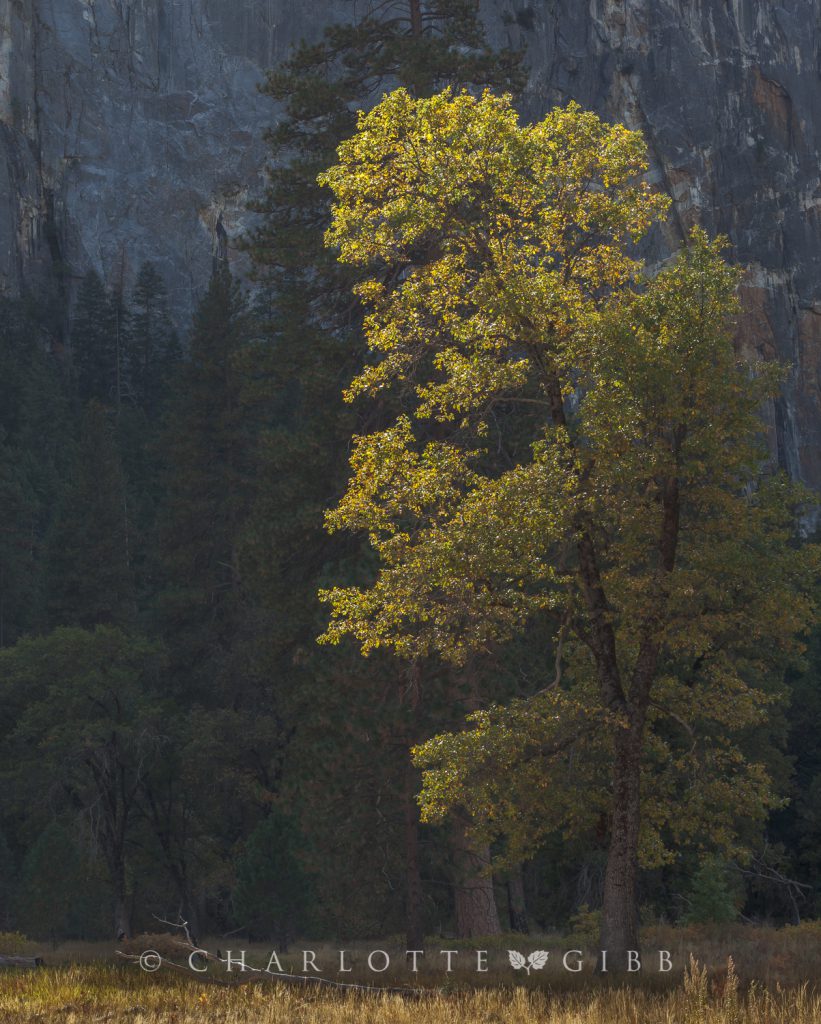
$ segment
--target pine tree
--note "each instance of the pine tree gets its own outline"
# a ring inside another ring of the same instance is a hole
[[[26,476],[24,461],[19,450],[9,444],[4,430],[0,425],[0,647],[14,642],[36,619],[37,598],[35,554],[37,506]]]
[[[213,877],[222,878],[236,843],[245,839],[259,817],[261,806],[269,807],[276,780],[280,725],[250,649],[266,635],[265,627],[248,598],[239,560],[240,540],[256,488],[253,456],[257,423],[241,400],[248,387],[243,353],[254,344],[255,324],[243,293],[224,262],[218,261],[194,317],[187,359],[179,366],[159,443],[165,494],[158,513],[157,542],[161,583],[155,609],[159,627],[169,642],[172,684],[184,711],[173,726],[179,742],[180,771],[157,777],[145,791],[145,813],[182,903],[195,912],[195,891],[207,889]],[[221,922],[231,920],[217,893],[215,912]],[[203,790],[200,768],[214,777],[207,792]],[[191,874],[194,860],[201,866],[199,878]]]
[[[23,633],[35,631],[44,625],[43,588],[44,542],[58,497],[67,453],[68,406],[55,358],[45,349],[48,338],[41,311],[34,312],[25,301],[0,300],[0,646],[12,643]]]
[[[287,951],[288,943],[304,929],[309,902],[309,882],[298,860],[295,849],[300,839],[291,820],[279,811],[273,811],[260,822],[248,838],[236,864],[236,885],[234,891],[234,903],[237,920],[256,938],[275,938],[281,951]]]
[[[163,422],[171,396],[172,383],[178,373],[182,352],[171,318],[165,284],[153,264],[146,261],[139,270],[128,309],[121,304],[124,372],[121,379],[123,400],[117,408],[116,437],[126,483],[127,497],[137,542],[130,547],[138,606],[141,613],[147,613],[152,606],[161,579],[160,554],[156,543],[158,510],[162,500]]]
[[[119,342],[118,308],[96,271],[89,270],[81,282],[71,323],[70,334],[73,363],[79,397],[84,402],[94,399],[107,404],[117,403],[121,394],[121,378],[123,363]]]
[[[19,886],[16,893],[16,918],[25,934],[37,939],[50,941],[55,946],[59,940],[78,936],[78,926],[83,916],[82,907],[84,889],[80,855],[66,829],[59,822],[51,821],[29,847],[22,865]]]
[[[492,51],[485,43],[476,0],[405,0],[369,11],[351,24],[330,26],[316,45],[302,44],[290,59],[269,75],[264,91],[285,106],[285,117],[268,135],[272,156],[269,188],[257,209],[263,220],[248,244],[268,305],[269,346],[250,353],[258,378],[248,405],[264,393],[276,400],[277,426],[262,435],[259,446],[259,491],[243,547],[243,564],[257,597],[270,612],[273,625],[264,672],[285,681],[299,703],[291,709],[296,721],[309,714],[330,723],[346,718],[344,731],[329,725],[337,747],[326,757],[364,766],[359,785],[380,795],[380,819],[355,830],[360,835],[382,832],[386,821],[391,825],[385,846],[405,843],[406,920],[409,944],[417,946],[423,930],[415,769],[396,755],[426,734],[420,720],[443,702],[432,686],[410,681],[405,668],[390,660],[364,668],[349,651],[332,658],[313,649],[322,621],[315,599],[317,585],[333,567],[358,580],[369,564],[358,542],[327,538],[323,530],[323,513],[344,491],[349,436],[365,427],[340,397],[363,355],[360,308],[349,292],[356,275],[334,261],[322,244],[330,218],[329,196],[317,186],[316,175],[334,161],[337,144],[355,130],[356,107],[367,106],[380,91],[403,83],[417,95],[429,95],[443,86],[516,89],[523,83],[519,54]],[[332,787],[322,787],[314,827],[325,828]],[[336,813],[351,814],[350,792],[336,798]],[[378,758],[374,760],[374,735],[380,736]],[[315,741],[316,729],[304,731]]]
[[[7,840],[5,831],[0,826],[0,931],[9,931],[11,926],[11,904],[16,882],[16,867],[12,853]]]
[[[167,467],[167,498],[160,529],[167,585],[161,599],[164,628],[173,635],[180,659],[188,666],[189,681],[207,668],[209,677],[229,659],[243,621],[243,591],[238,554],[239,536],[253,491],[252,428],[239,401],[244,384],[238,356],[250,340],[252,322],[242,292],[225,264],[216,265],[207,290],[196,312],[191,335],[189,360],[181,366],[162,446]]]
[[[52,624],[89,627],[100,624],[126,625],[134,621],[136,611],[132,563],[132,549],[135,541],[126,488],[113,427],[107,409],[93,400],[84,412],[71,472],[49,540],[49,611]]]
[[[127,359],[128,375],[135,402],[150,416],[155,416],[161,405],[174,370],[181,357],[180,345],[169,313],[167,291],[163,280],[153,263],[145,261],[140,268],[131,298],[128,332]]]
[[[731,877],[729,866],[718,856],[705,857],[692,880],[684,922],[688,924],[703,924],[707,923],[726,924],[737,920],[740,900],[740,887],[737,880]]]

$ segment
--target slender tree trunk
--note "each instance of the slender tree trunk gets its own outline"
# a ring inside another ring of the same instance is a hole
[[[115,903],[115,931],[117,939],[128,939],[132,937],[131,932],[130,914],[128,910],[127,901],[124,897],[118,896]]]
[[[131,902],[128,891],[126,863],[124,849],[124,822],[121,820],[108,830],[103,839],[103,848],[113,895],[113,921],[115,938],[131,938]]]
[[[423,949],[424,939],[423,908],[423,893],[419,859],[419,811],[415,799],[415,793],[417,788],[417,776],[410,762],[406,768],[404,800],[406,883],[406,950]]]
[[[180,829],[185,829],[186,812],[184,806],[177,803],[170,788],[160,801],[151,786],[144,779],[141,789],[145,802],[143,812],[148,819],[161,849],[166,869],[174,885],[179,901],[179,912],[193,936],[199,934],[200,912],[191,888],[186,853],[185,832],[180,833]],[[177,849],[175,853],[175,838]]]
[[[454,891],[456,932],[458,939],[500,934],[501,928],[496,904],[492,877],[488,870],[491,861],[489,846],[477,847],[468,840],[463,822],[457,822],[453,832]]]
[[[522,867],[519,865],[511,871],[506,883],[508,903],[508,908],[510,927],[512,931],[529,934],[530,929],[527,912]]]
[[[179,912],[183,920],[187,922],[189,931],[194,938],[200,934],[199,923],[199,915],[195,900],[191,897],[187,878],[183,868],[178,868],[172,871],[172,876],[179,900],[180,910]]]
[[[501,927],[495,900],[493,881],[489,868],[491,861],[489,846],[478,847],[468,838],[467,831],[470,821],[465,812],[457,810],[454,814],[451,835],[456,934],[459,939],[501,934]],[[456,696],[462,690],[465,711],[473,711],[481,706],[477,677],[474,664],[468,664],[462,672],[461,687],[456,687]],[[452,682],[457,684],[457,678],[453,676]]]
[[[615,758],[613,770],[613,805],[610,843],[604,885],[600,950],[607,952],[606,968],[610,972],[627,971],[629,951],[639,951],[639,924],[637,882],[638,866],[638,847],[640,820],[640,773],[644,726],[644,713],[633,713],[629,728],[618,728],[615,738]],[[600,954],[599,967],[603,967]]]
[[[415,798],[419,787],[419,776],[406,751],[403,799],[406,892],[405,897],[406,927],[406,950],[422,949],[424,942],[423,889],[420,869],[419,846],[419,809]],[[408,668],[407,685],[402,697],[407,700],[409,711],[406,740],[408,752],[417,739],[419,708],[421,697],[421,667],[415,660]]]
[[[421,0],[409,0],[409,8],[411,27],[411,34],[415,37],[421,37],[423,26],[422,19]]]
[[[124,876],[120,881],[115,882],[114,905],[114,922],[115,938],[132,938],[131,919],[128,896],[125,890],[125,881]]]

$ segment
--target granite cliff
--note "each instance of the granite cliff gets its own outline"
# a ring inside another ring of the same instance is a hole
[[[324,24],[350,16],[351,3],[331,0],[0,0],[0,289],[13,293],[45,283],[70,297],[77,279],[90,265],[127,284],[142,260],[152,258],[166,277],[175,307],[184,321],[206,277],[214,249],[227,248],[244,227],[246,201],[261,188],[265,151],[261,132],[277,115],[271,103],[255,89],[264,69],[281,59],[296,40],[318,34]],[[530,74],[523,110],[532,118],[569,97],[644,131],[653,153],[653,176],[676,200],[668,232],[653,245],[662,256],[695,220],[731,236],[733,258],[747,266],[741,343],[748,355],[778,356],[793,365],[784,398],[770,413],[773,453],[793,475],[821,488],[821,0],[531,0],[485,0],[483,11],[492,42],[526,48]]]

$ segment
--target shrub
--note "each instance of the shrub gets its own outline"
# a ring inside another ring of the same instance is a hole
[[[35,939],[55,944],[70,938],[87,938],[98,932],[101,915],[106,903],[105,892],[96,879],[89,876],[87,864],[68,830],[58,822],[50,822],[31,846],[23,862],[16,888],[14,923]]]
[[[601,910],[590,910],[587,904],[582,904],[576,913],[571,917],[569,922],[571,931],[567,938],[583,948],[593,948],[599,940],[601,925]]]
[[[274,809],[251,833],[237,862],[234,907],[239,922],[247,928],[252,938],[275,938],[282,950],[287,949],[288,942],[294,938],[304,923],[309,900],[309,884],[307,876],[296,857],[297,839],[293,823],[285,816]]]
[[[725,862],[718,857],[712,856],[704,859],[693,878],[689,895],[689,908],[683,919],[685,924],[694,924],[715,923],[724,924],[733,922],[737,919],[741,898],[739,887]]]
[[[185,960],[190,955],[190,948],[183,938],[166,933],[144,933],[129,939],[121,940],[117,945],[118,950],[127,954],[137,956],[148,950],[156,951],[164,958],[179,961]]]
[[[37,944],[19,932],[0,932],[0,954],[11,955],[26,955],[34,953],[37,949]]]

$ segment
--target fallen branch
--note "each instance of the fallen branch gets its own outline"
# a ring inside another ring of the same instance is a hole
[[[0,967],[40,967],[44,965],[43,959],[39,956],[31,957],[0,955]]]
[[[801,916],[797,900],[806,898],[806,893],[812,890],[812,886],[788,877],[766,862],[766,845],[762,856],[753,857],[752,862],[753,870],[747,869],[738,864],[734,865],[737,871],[745,877],[754,878],[783,886],[792,906],[794,917],[794,924],[801,924]]]

